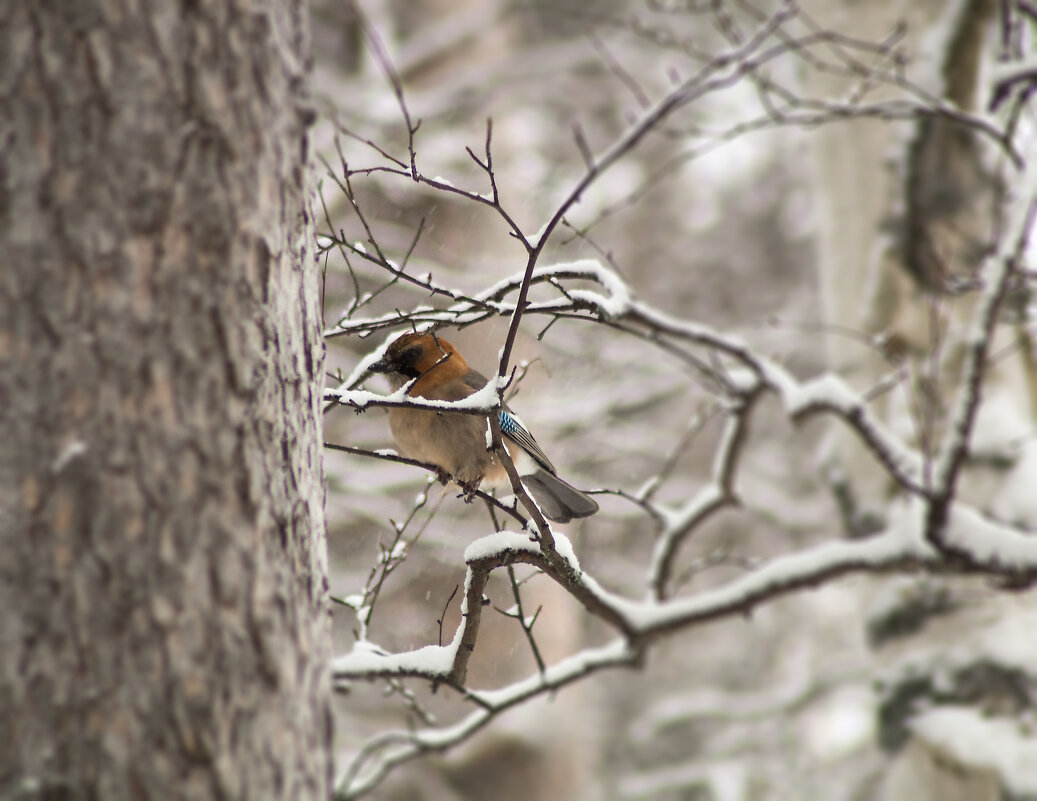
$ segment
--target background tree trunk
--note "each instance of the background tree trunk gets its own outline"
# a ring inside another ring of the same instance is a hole
[[[899,124],[878,121],[828,127],[816,136],[814,189],[819,200],[819,262],[823,319],[874,338],[884,350],[866,348],[850,336],[828,338],[830,365],[861,389],[875,385],[898,364],[910,376],[904,385],[876,400],[873,408],[927,459],[934,458],[960,374],[976,296],[959,288],[977,277],[981,263],[997,245],[997,217],[1004,190],[995,179],[979,137],[948,120],[932,117]],[[925,580],[911,585],[892,579],[872,585],[866,606],[875,608],[881,598],[901,615],[925,622],[913,630],[872,639],[887,688],[881,695],[882,743],[892,759],[876,798],[886,801],[981,801],[1006,797],[1005,779],[978,758],[966,764],[912,727],[921,710],[955,704],[1011,717],[1022,712],[1003,698],[1016,673],[977,644],[997,619],[1022,614],[1033,605],[1026,595],[984,604],[982,614],[959,600],[985,596],[987,585],[948,581],[940,590],[955,600],[926,612],[924,600],[932,590]],[[863,5],[855,3],[816,4],[824,24],[876,39],[904,24],[906,50],[925,88],[965,111],[980,111],[990,100],[980,79],[985,61],[993,61],[999,6],[990,0],[932,1],[905,4],[894,1]],[[1033,529],[1037,516],[1033,493],[1017,491],[1030,476],[1037,451],[1033,438],[1032,368],[1027,348],[1011,347],[1027,337],[1002,324],[990,352],[1000,354],[984,372],[983,399],[958,496],[995,518]],[[846,521],[858,536],[879,529],[895,497],[890,479],[861,444],[839,433],[832,452],[846,487],[855,488]],[[940,654],[972,646],[975,660],[947,671]],[[809,77],[835,96],[849,85],[816,72]],[[910,691],[930,679],[939,690]],[[888,733],[899,726],[906,733],[898,738]]]
[[[959,376],[967,323],[973,312],[973,296],[960,288],[974,280],[998,233],[997,210],[1003,193],[984,158],[982,139],[952,121],[930,116],[914,122],[862,121],[826,127],[816,135],[814,186],[818,199],[820,281],[823,319],[873,338],[877,347],[864,347],[856,337],[832,336],[827,339],[830,366],[863,390],[874,386],[898,364],[908,369],[910,380],[902,390],[886,393],[874,403],[892,427],[928,457],[939,438],[953,387]],[[857,3],[816,4],[823,25],[877,40],[904,24],[904,44],[924,88],[959,108],[978,112],[990,100],[977,89],[985,59],[991,61],[998,7],[992,0],[932,1],[904,4],[893,1],[860,7]],[[985,406],[981,410],[968,481],[961,484],[966,501],[996,512],[997,517],[1031,525],[1037,518],[1032,498],[1009,497],[1001,490],[1016,467],[1027,470],[1031,455],[1003,459],[1006,443],[1030,438],[1034,408],[1032,367],[1027,349],[1010,347],[1027,337],[1003,326],[994,351],[1011,350],[989,367],[985,379]],[[857,523],[874,529],[881,517],[893,487],[867,450],[849,436],[834,438],[834,458],[856,491]],[[809,73],[810,86],[837,97],[851,85],[844,79],[815,71]],[[993,434],[985,434],[987,421],[995,422]],[[992,471],[991,461],[1009,462]]]
[[[25,3],[0,1],[0,307],[0,721],[0,797],[57,799],[238,798],[325,798],[331,779],[325,555],[319,406],[323,359],[320,311],[305,174],[307,112],[300,98],[309,58],[306,17],[302,2]]]

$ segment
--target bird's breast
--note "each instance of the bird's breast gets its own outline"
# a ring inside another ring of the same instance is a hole
[[[486,420],[482,416],[417,409],[398,408],[390,410],[390,426],[397,445],[403,454],[411,458],[434,464],[464,482],[471,482],[481,478],[493,460],[486,447]]]

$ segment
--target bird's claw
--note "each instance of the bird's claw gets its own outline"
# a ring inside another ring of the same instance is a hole
[[[458,483],[462,491],[461,495],[458,497],[462,497],[465,503],[470,503],[475,499],[479,484],[479,481],[461,482],[460,480]]]

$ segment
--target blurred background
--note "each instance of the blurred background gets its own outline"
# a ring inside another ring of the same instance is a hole
[[[493,166],[502,205],[525,233],[535,234],[586,170],[583,149],[599,154],[680,82],[751,40],[782,8],[796,11],[791,33],[836,32],[804,55],[791,48],[751,80],[732,81],[671,116],[588,190],[547,244],[541,266],[590,257],[611,265],[638,298],[668,314],[734,335],[804,379],[834,369],[863,391],[897,369],[904,377],[877,405],[892,427],[922,451],[937,438],[955,373],[941,362],[969,305],[935,279],[918,278],[918,237],[938,252],[944,274],[969,276],[995,235],[995,211],[1013,202],[997,177],[1005,161],[988,142],[917,119],[861,119],[806,102],[921,98],[888,80],[895,73],[963,109],[985,105],[991,71],[1007,52],[998,2],[777,3],[454,0],[313,1],[318,152],[333,172],[388,163],[373,146],[406,161],[407,129],[385,65],[391,64],[404,90],[420,172],[475,192],[489,192],[488,178],[465,150],[482,157],[491,118]],[[1037,798],[1037,749],[1026,733],[1034,720],[1033,592],[1008,593],[984,579],[862,575],[838,580],[764,605],[747,617],[698,626],[658,642],[641,668],[604,673],[510,711],[455,750],[400,766],[370,796],[381,799],[538,799],[704,801],[766,799]],[[526,316],[514,352],[523,374],[510,401],[564,476],[578,487],[634,493],[656,479],[658,502],[678,504],[709,483],[726,401],[699,375],[651,344],[587,321]],[[416,468],[328,450],[326,455],[332,594],[353,604],[334,609],[335,652],[348,652],[359,632],[388,651],[401,651],[450,639],[457,624],[466,544],[494,529],[482,503],[467,504]],[[682,550],[673,585],[680,596],[719,585],[775,556],[834,539],[864,536],[881,529],[898,500],[880,470],[818,419],[793,427],[776,402],[766,401],[754,420],[737,477],[740,505],[709,519]],[[472,294],[523,271],[527,254],[492,209],[386,172],[352,177],[353,196],[380,247],[411,272]],[[1019,342],[991,379],[1002,402],[984,440],[995,457],[975,466],[968,483],[984,509],[1019,526],[1034,527],[1032,325],[1027,296],[1007,335]],[[336,746],[343,771],[372,736],[416,726],[451,724],[471,709],[454,691],[410,681],[354,683],[337,699]],[[584,569],[610,590],[643,598],[656,529],[641,507],[615,492],[596,496],[602,512],[564,528]],[[333,248],[325,254],[325,323],[443,303]],[[533,634],[547,664],[614,636],[548,579],[520,566],[525,612],[540,610]],[[517,621],[487,609],[467,679],[471,687],[492,689],[537,673],[536,661]],[[337,408],[325,415],[325,440],[373,450],[393,447],[385,411]],[[370,247],[369,232],[324,166],[318,229]],[[509,322],[503,318],[444,333],[484,375],[494,372]],[[334,386],[391,332],[328,339],[329,386]],[[894,50],[847,50],[888,78],[867,85],[837,55],[839,36],[898,44]],[[958,746],[992,714],[1011,728],[999,758]],[[954,744],[940,741],[926,712],[971,709]],[[486,591],[493,606],[506,611],[515,603],[506,573],[498,570]],[[398,563],[371,599],[384,549],[398,540]],[[794,94],[800,125],[774,110],[775,86]],[[388,391],[377,377],[366,388]]]

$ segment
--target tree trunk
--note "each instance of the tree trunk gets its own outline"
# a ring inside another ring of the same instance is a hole
[[[323,360],[318,289],[307,203],[305,84],[309,45],[302,1],[140,2],[121,0],[62,3],[0,1],[0,462],[0,797],[21,799],[326,798],[331,780],[326,572],[319,406]]]
[[[990,252],[1003,191],[984,163],[981,138],[952,121],[934,116],[896,125],[883,121],[832,126],[816,137],[815,187],[820,203],[820,265],[824,319],[883,342],[884,354],[863,347],[851,337],[829,338],[830,365],[862,390],[874,386],[897,365],[907,369],[910,381],[872,402],[872,408],[927,460],[938,453],[971,333],[976,291],[964,291]],[[967,763],[911,727],[920,712],[944,706],[963,706],[1013,719],[1027,712],[1002,700],[1016,668],[985,652],[982,636],[992,628],[991,609],[1004,618],[1022,613],[1026,600],[1013,598],[1005,607],[971,602],[988,591],[959,581],[940,585],[950,601],[926,611],[927,584],[872,583],[869,590],[885,602],[895,598],[897,618],[921,622],[875,645],[885,688],[878,700],[882,728],[899,727],[904,736],[883,743],[892,758],[876,796],[881,801],[986,801],[1007,796],[1007,781],[979,755]],[[902,23],[910,75],[958,109],[979,110],[986,104],[988,88],[980,83],[998,7],[992,0],[818,3],[822,24],[876,41]],[[1029,528],[1037,524],[1037,502],[1032,491],[1023,491],[1037,456],[1032,439],[1033,375],[1026,348],[1011,348],[1020,335],[1002,321],[989,348],[994,357],[983,374],[983,397],[956,497],[1000,519]],[[847,523],[860,535],[880,527],[895,490],[885,469],[851,436],[836,438],[835,459],[855,494]],[[836,76],[811,73],[815,87],[845,97],[849,86]],[[973,653],[972,660],[947,668],[946,652]]]
[[[825,128],[816,136],[814,185],[819,201],[820,276],[823,319],[876,339],[883,348],[867,348],[855,337],[831,336],[827,341],[831,366],[864,392],[891,374],[894,361],[908,367],[912,381],[898,390],[885,393],[872,404],[890,426],[927,457],[933,457],[967,344],[975,294],[960,289],[974,280],[991,244],[1001,192],[982,159],[982,138],[953,121],[932,115],[909,124],[858,120]],[[911,76],[932,93],[967,111],[981,109],[988,99],[979,84],[985,53],[998,5],[991,0],[902,2],[886,0],[865,5],[853,2],[816,4],[821,25],[879,41],[902,23]],[[1029,437],[1034,407],[1032,367],[1025,349],[1013,348],[1021,335],[1002,325],[991,352],[1011,351],[1011,355],[993,360],[984,377],[985,407],[980,410],[973,450],[987,456],[970,464],[969,480],[959,483],[964,499],[1017,523],[1037,519],[1037,505],[999,497],[1008,469],[988,470],[991,452],[1005,449],[1004,443]],[[835,439],[835,460],[845,472],[861,517],[881,517],[893,488],[887,474],[855,437],[844,433]],[[813,89],[830,96],[845,97],[853,82],[818,71],[809,73]],[[997,444],[985,432],[989,417],[995,417]]]

